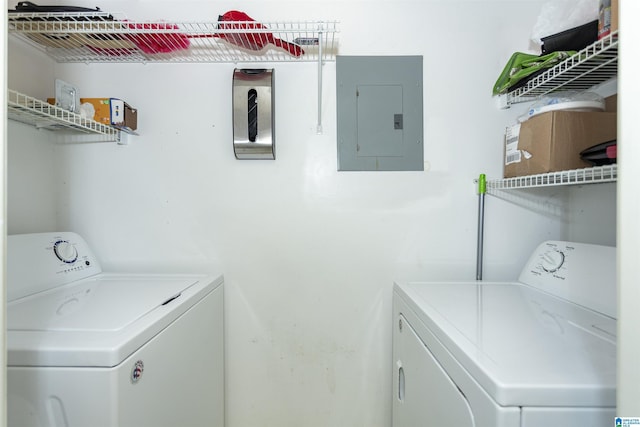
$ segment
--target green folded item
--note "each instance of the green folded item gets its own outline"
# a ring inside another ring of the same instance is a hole
[[[504,68],[496,82],[493,88],[493,95],[497,95],[505,93],[517,83],[523,79],[539,71],[552,67],[568,58],[576,53],[576,51],[559,51],[540,56],[519,52],[513,54]]]

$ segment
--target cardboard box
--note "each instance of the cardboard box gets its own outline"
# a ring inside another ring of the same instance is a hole
[[[125,130],[134,131],[137,129],[137,110],[132,108],[129,104],[120,99],[114,98],[80,98],[80,103],[91,103],[94,107],[95,111],[94,120],[101,123],[114,126]]]
[[[117,127],[126,131],[135,131],[137,128],[137,110],[132,108],[131,106],[122,100],[115,98],[80,98],[80,104],[89,103],[93,105],[95,112],[93,120],[106,125]],[[55,98],[46,98],[49,104],[55,105]]]
[[[605,111],[608,112],[617,112],[617,94],[605,98]]]
[[[596,112],[555,111],[535,116],[520,124],[507,128],[505,143],[505,158],[504,177],[506,178],[590,167],[592,165],[580,159],[580,152],[599,143],[610,141],[617,138],[617,113]]]

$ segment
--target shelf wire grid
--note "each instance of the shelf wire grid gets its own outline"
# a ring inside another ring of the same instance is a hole
[[[577,169],[518,177],[490,180],[487,181],[487,191],[490,193],[496,190],[503,190],[568,185],[591,184],[613,182],[617,181],[617,164],[597,166],[589,168]]]
[[[550,93],[562,90],[587,90],[616,76],[618,63],[618,32],[614,32],[599,40],[529,81],[526,85],[507,94],[507,105],[522,102],[530,101]]]
[[[319,22],[315,21],[283,22],[233,21],[211,22],[151,22],[129,21],[126,17],[100,12],[83,13],[8,13],[8,34],[23,40],[44,52],[58,62],[243,62],[334,61],[337,53],[337,22]]]
[[[119,130],[87,118],[73,112],[23,94],[13,90],[8,90],[8,118],[17,121],[35,126],[36,128],[52,130],[67,129],[78,131],[89,134],[100,135],[104,136],[107,140],[116,141],[120,139]]]

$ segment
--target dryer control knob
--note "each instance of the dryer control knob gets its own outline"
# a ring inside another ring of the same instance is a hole
[[[69,264],[73,263],[77,260],[78,254],[76,249],[70,242],[63,240],[59,240],[54,245],[54,252],[58,259],[64,262]]]
[[[565,260],[565,256],[563,252],[556,250],[550,250],[552,251],[545,252],[542,256],[541,266],[544,271],[551,273],[555,272],[561,268]]]

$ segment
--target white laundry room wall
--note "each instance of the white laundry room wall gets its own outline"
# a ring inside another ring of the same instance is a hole
[[[528,37],[543,1],[377,0],[150,1],[77,0],[73,4],[124,13],[134,20],[213,21],[228,9],[242,10],[258,20],[339,20],[339,55],[422,55],[424,59],[424,172],[338,172],[336,152],[336,73],[334,61],[323,65],[322,134],[317,134],[317,64],[311,63],[242,64],[54,64],[23,44],[9,41],[9,87],[42,99],[52,96],[55,77],[77,84],[83,97],[121,97],[138,109],[138,137],[130,137],[128,146],[112,143],[70,144],[51,143],[48,133],[9,122],[8,169],[8,233],[65,230],[80,232],[94,248],[106,269],[137,271],[221,270],[225,276],[226,380],[227,427],[262,426],[389,426],[391,405],[391,296],[394,277],[475,279],[477,202],[474,180],[482,172],[491,177],[502,176],[503,131],[525,107],[498,110],[490,89],[512,52],[529,49]],[[606,204],[615,202],[615,187],[604,185],[590,193],[552,190],[509,199],[487,198],[485,278],[514,279],[528,254],[542,239],[575,237],[596,243],[615,243],[615,219],[601,221],[598,231],[584,225],[593,220],[589,207],[598,206],[598,215],[607,217]],[[232,153],[231,77],[235,66],[275,68],[276,161],[238,161]]]

